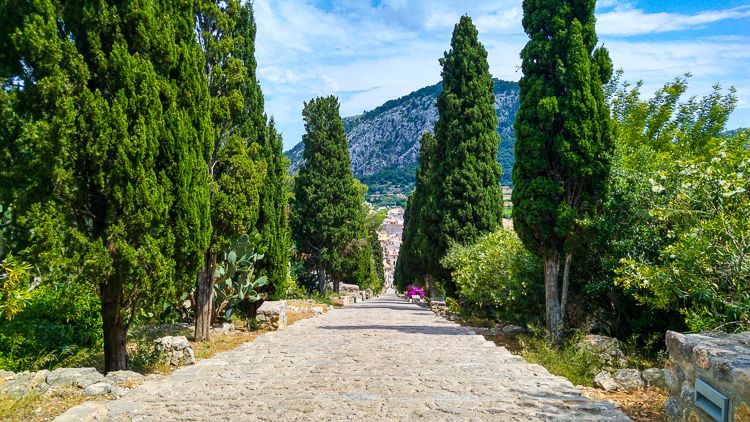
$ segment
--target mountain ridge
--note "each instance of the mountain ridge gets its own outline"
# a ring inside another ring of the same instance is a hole
[[[353,174],[368,186],[370,201],[381,204],[394,203],[402,205],[413,187],[422,133],[426,131],[432,132],[438,118],[437,97],[442,91],[442,83],[421,88],[401,97],[387,101],[374,109],[358,115],[342,118],[347,134]],[[497,158],[503,168],[503,184],[509,185],[511,181],[510,175],[513,163],[513,149],[515,142],[513,124],[519,105],[519,88],[516,82],[494,79],[495,108],[498,116],[498,130],[501,140]],[[301,142],[285,153],[291,162],[289,169],[290,173],[296,172],[302,164],[303,143]]]

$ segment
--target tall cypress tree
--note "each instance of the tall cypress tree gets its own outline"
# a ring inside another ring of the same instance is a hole
[[[595,0],[523,0],[523,26],[530,39],[521,53],[523,76],[520,82],[521,106],[516,118],[516,160],[513,171],[514,188],[512,193],[514,226],[525,246],[545,260],[546,322],[552,340],[558,342],[562,340],[570,270],[581,219],[594,210],[605,193],[610,165],[609,158],[613,148],[610,131],[609,112],[604,100],[602,85],[610,80],[612,66],[606,49],[595,49],[597,41],[594,16]],[[560,276],[562,260],[562,281]]]
[[[416,176],[415,189],[410,195],[408,199],[404,217],[404,226],[402,240],[394,274],[394,281],[398,289],[403,291],[407,285],[414,283],[422,284],[426,286],[431,284],[431,274],[435,273],[439,264],[435,257],[430,256],[430,247],[425,233],[434,229],[436,214],[431,204],[432,199],[430,195],[434,157],[434,152],[436,141],[434,136],[426,131],[421,138],[419,160]]]
[[[273,297],[282,298],[286,296],[287,281],[289,274],[289,259],[291,247],[291,242],[288,218],[288,212],[289,192],[286,178],[287,174],[288,160],[283,154],[283,144],[281,136],[276,130],[274,120],[270,120],[262,152],[267,165],[267,178],[261,189],[260,196],[261,204],[258,225],[265,248],[265,255],[259,269],[261,275],[266,275],[269,281],[269,290]]]
[[[325,293],[328,278],[332,279],[336,292],[346,270],[351,268],[349,259],[357,251],[356,242],[365,230],[361,206],[361,197],[352,175],[346,135],[339,113],[339,103],[335,96],[316,98],[304,104],[303,114],[306,132],[303,136],[304,148],[304,162],[296,177],[291,221],[293,236],[299,252],[305,256],[307,264],[317,273],[319,293]]]
[[[486,50],[478,40],[478,33],[469,16],[462,16],[453,33],[450,50],[441,60],[443,90],[437,101],[439,118],[435,126],[436,141],[431,182],[432,211],[438,225],[425,234],[432,249],[431,257],[439,260],[445,253],[452,242],[464,243],[472,241],[482,234],[496,229],[501,222],[503,202],[500,184],[501,169],[496,160],[500,137],[496,131],[498,121],[494,106],[493,82],[489,70]],[[455,290],[448,269],[440,268],[432,275],[445,282],[446,292],[451,295]]]
[[[203,268],[198,276],[196,292],[196,316],[195,339],[201,341],[209,338],[212,313],[212,298],[215,281],[213,275],[219,254],[234,239],[253,230],[258,222],[260,213],[260,192],[266,177],[267,165],[261,152],[266,132],[262,95],[255,73],[254,44],[255,26],[251,5],[244,5],[239,1],[202,0],[196,3],[195,20],[198,31],[198,39],[205,61],[204,74],[210,96],[210,114],[213,145],[212,154],[207,158],[211,192],[210,212],[213,229],[210,246],[204,250]]]
[[[24,121],[11,148],[18,153],[13,170],[26,175],[16,187],[14,196],[19,225],[28,230],[26,257],[31,257],[45,276],[63,277],[73,283],[92,283],[101,299],[106,371],[127,369],[130,364],[125,346],[127,331],[138,309],[171,296],[178,281],[197,269],[201,250],[205,249],[209,232],[206,158],[211,149],[204,132],[208,100],[201,76],[202,61],[194,45],[192,9],[179,2],[111,1],[53,3],[47,0],[34,1],[12,41],[23,66],[2,66],[19,72],[10,76],[23,82],[13,88],[18,99],[17,111]]]

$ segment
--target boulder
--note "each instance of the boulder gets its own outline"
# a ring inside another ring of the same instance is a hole
[[[49,372],[48,370],[42,370],[37,372],[29,372],[27,371],[15,374],[14,376],[8,377],[4,383],[0,384],[0,393],[16,398],[21,398],[30,393],[42,393],[48,390],[50,387],[46,382],[46,377]]]
[[[261,328],[265,328],[273,330],[276,330],[285,328],[287,324],[287,304],[285,300],[279,301],[265,301],[258,309],[256,315],[257,321],[261,323]]]
[[[111,393],[113,386],[105,382],[99,382],[90,385],[85,388],[83,394],[86,396],[98,396]]]
[[[579,348],[585,349],[597,354],[601,361],[605,364],[612,367],[620,367],[625,365],[626,363],[624,354],[620,347],[620,342],[614,338],[600,335],[588,334],[578,344]]]
[[[220,323],[218,324],[214,324],[211,328],[211,333],[225,335],[235,334],[235,329],[234,324],[230,323]]]
[[[614,373],[614,379],[624,390],[628,390],[639,389],[644,387],[644,383],[639,370],[635,369],[620,369]]]
[[[105,377],[106,382],[114,386],[125,387],[129,388],[138,383],[142,382],[144,376],[139,373],[132,371],[113,371],[108,373]]]
[[[89,367],[87,368],[58,368],[50,372],[46,377],[46,383],[50,385],[50,388],[63,388],[65,387],[76,386],[80,388],[85,388],[93,384],[104,381],[104,376],[95,369],[97,368]]]
[[[666,388],[665,374],[663,369],[655,368],[649,368],[642,371],[641,375],[647,387],[655,386],[662,388]]]
[[[163,354],[163,360],[173,366],[181,366],[195,363],[196,361],[193,350],[185,336],[166,336],[154,340],[158,351]]]
[[[0,381],[2,381],[12,377],[15,376],[15,373],[11,371],[4,370],[0,370]]]
[[[602,371],[596,375],[593,380],[593,386],[597,388],[602,389],[609,392],[618,390],[620,387],[610,373],[606,371]]]

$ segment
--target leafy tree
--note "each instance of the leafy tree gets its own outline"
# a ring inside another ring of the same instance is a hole
[[[607,320],[601,322],[602,328],[623,337],[635,334],[663,333],[667,329],[698,329],[702,327],[714,327],[732,321],[739,321],[738,315],[717,305],[737,300],[722,294],[724,283],[701,274],[680,254],[666,253],[669,247],[705,244],[704,263],[718,262],[713,252],[721,252],[726,258],[725,265],[730,266],[733,254],[713,243],[720,239],[717,233],[708,230],[696,233],[694,224],[700,221],[708,228],[722,218],[729,222],[742,215],[736,209],[730,214],[712,211],[706,214],[701,212],[715,206],[716,202],[704,196],[695,195],[686,189],[706,189],[718,196],[723,190],[712,188],[708,173],[692,174],[691,165],[700,168],[715,159],[720,161],[710,166],[715,175],[724,172],[728,175],[732,158],[738,151],[732,147],[734,140],[722,146],[725,124],[736,103],[734,90],[725,93],[717,86],[712,93],[701,98],[682,99],[687,88],[687,77],[680,77],[667,84],[648,99],[642,99],[641,84],[620,83],[619,76],[606,88],[613,113],[616,144],[609,195],[600,214],[590,220],[594,235],[585,239],[597,253],[582,258],[575,275],[580,282],[580,293],[586,303],[603,309]],[[697,300],[704,281],[716,282],[715,308],[711,318],[697,318],[705,302]],[[680,270],[681,278],[664,278],[662,271],[679,262],[684,265]],[[688,212],[679,198],[689,194],[696,200],[693,211]],[[646,275],[647,271],[662,274],[658,277],[638,278],[636,274]],[[689,214],[701,218],[689,222],[685,217]],[[684,283],[692,278],[695,289]],[[726,198],[727,205],[740,198]],[[737,325],[729,324],[725,328],[732,329]],[[654,290],[647,288],[646,279]],[[664,214],[671,209],[675,214]],[[725,157],[718,155],[723,149]]]
[[[306,132],[303,136],[304,148],[304,162],[296,177],[294,189],[295,195],[292,207],[291,227],[298,251],[305,256],[305,260],[317,275],[319,292],[324,294],[329,277],[332,279],[335,292],[347,270],[352,271],[347,260],[357,248],[356,244],[365,229],[361,209],[362,197],[352,175],[346,135],[339,113],[339,104],[336,96],[313,98],[304,104],[303,114]]]
[[[435,139],[434,160],[430,178],[430,194],[432,201],[429,212],[435,214],[434,219],[437,223],[434,229],[425,233],[430,256],[438,259],[442,257],[453,242],[462,243],[471,242],[481,235],[496,229],[501,221],[503,204],[500,183],[502,170],[496,160],[500,138],[496,130],[498,120],[494,107],[493,81],[489,72],[486,49],[478,40],[477,30],[468,16],[462,16],[453,33],[450,50],[441,60],[443,90],[437,101],[439,118],[435,126]],[[443,267],[429,275],[443,280],[448,294],[455,292],[455,285],[450,279],[450,272]]]
[[[611,63],[606,48],[595,49],[597,41],[594,14],[595,2],[589,0],[545,1],[525,0],[523,26],[530,39],[521,53],[523,76],[519,82],[521,105],[515,122],[516,138],[512,201],[514,227],[527,248],[542,257],[545,264],[546,320],[551,339],[558,343],[562,340],[572,256],[580,237],[581,221],[595,209],[605,195],[613,146],[611,138],[610,120],[602,86],[611,78]],[[560,282],[561,261],[565,261]]]
[[[650,211],[657,220],[670,222],[657,256],[647,261],[624,257],[618,271],[617,282],[627,288],[631,288],[637,300],[660,309],[679,309],[691,330],[700,331],[724,327],[742,330],[750,327],[750,271],[745,259],[750,253],[750,184],[746,175],[750,173],[750,152],[747,148],[748,134],[744,133],[722,141],[711,157],[699,157],[670,163],[649,179],[652,194],[667,197],[666,201]]]
[[[16,69],[7,80],[17,82],[10,88],[18,99],[15,109],[21,123],[10,141],[12,175],[17,176],[12,195],[19,227],[26,233],[24,256],[49,280],[62,280],[70,284],[93,283],[100,298],[106,371],[127,369],[129,360],[125,345],[127,330],[139,309],[172,297],[176,286],[197,270],[202,251],[206,249],[210,227],[208,219],[208,192],[206,160],[211,148],[206,135],[207,95],[201,74],[203,65],[194,42],[192,8],[178,2],[128,2],[100,1],[83,5],[74,1],[58,3],[40,0],[33,2],[20,27],[12,34],[13,47],[21,64],[4,64],[2,69]]]
[[[207,158],[210,189],[210,213],[213,230],[209,247],[204,250],[203,268],[198,276],[196,292],[196,317],[195,340],[200,341],[209,339],[215,281],[214,274],[219,256],[232,240],[255,229],[259,221],[261,190],[266,178],[267,164],[262,153],[266,135],[266,129],[262,97],[255,73],[254,45],[255,25],[251,7],[238,1],[224,1],[204,0],[196,3],[195,20],[198,33],[198,40],[205,62],[203,70],[210,95],[210,107],[212,154]]]

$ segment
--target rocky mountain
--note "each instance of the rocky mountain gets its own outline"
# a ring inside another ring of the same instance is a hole
[[[352,169],[355,176],[368,185],[371,201],[378,203],[402,203],[413,188],[414,180],[414,172],[417,165],[421,134],[427,131],[432,131],[438,118],[437,99],[443,86],[439,83],[415,91],[403,97],[389,101],[371,111],[343,119],[349,142],[349,148],[352,160]],[[502,184],[510,184],[513,161],[514,134],[512,126],[519,106],[519,89],[517,83],[494,79],[495,106],[499,120],[498,128],[501,138],[498,159],[503,168]],[[286,153],[291,161],[290,172],[297,172],[302,162],[303,145],[301,142]]]

